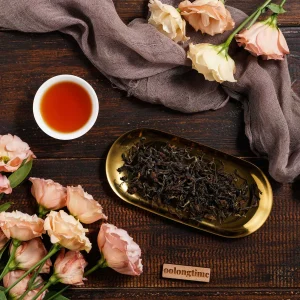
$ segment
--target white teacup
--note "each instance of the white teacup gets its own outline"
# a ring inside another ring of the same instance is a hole
[[[99,109],[99,104],[97,96],[94,90],[91,85],[81,78],[73,75],[59,75],[49,79],[42,84],[36,93],[33,103],[33,111],[34,117],[39,127],[48,135],[54,138],[61,140],[68,140],[75,139],[83,135],[89,131],[92,127],[96,121],[98,115]],[[48,125],[43,118],[41,111],[41,104],[44,95],[47,90],[54,85],[63,82],[71,82],[76,84],[82,87],[88,94],[90,98],[91,102],[91,113],[89,118],[87,121],[82,127],[75,131],[69,132],[64,132],[58,131]]]

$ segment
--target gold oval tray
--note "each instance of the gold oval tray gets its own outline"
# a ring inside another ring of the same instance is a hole
[[[248,162],[206,146],[186,139],[153,129],[145,129],[133,130],[124,134],[117,139],[111,147],[106,160],[106,172],[108,181],[112,189],[120,198],[129,203],[143,209],[166,218],[210,233],[228,238],[237,238],[246,236],[258,230],[266,221],[271,211],[273,199],[272,190],[269,181],[261,170],[254,165]],[[238,171],[239,175],[246,179],[249,184],[256,183],[258,188],[261,192],[259,203],[257,207],[252,208],[247,212],[245,217],[231,217],[221,224],[215,221],[202,220],[196,223],[189,220],[183,220],[174,215],[172,215],[166,210],[151,206],[136,195],[131,195],[127,192],[127,185],[121,181],[122,175],[116,170],[124,164],[121,155],[126,152],[135,144],[139,142],[141,137],[145,137],[147,142],[171,143],[179,147],[189,147],[203,153],[208,157],[220,159],[224,164],[225,170],[229,172]]]

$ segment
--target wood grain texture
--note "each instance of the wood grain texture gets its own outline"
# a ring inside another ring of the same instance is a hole
[[[122,290],[118,289],[92,290],[84,292],[79,289],[73,289],[65,294],[75,299],[84,299],[95,300],[104,299],[108,300],[119,299],[138,299],[142,300],[155,299],[159,300],[174,299],[182,299],[197,300],[201,299],[206,300],[251,300],[255,299],[264,300],[297,300],[300,298],[300,294],[299,290],[282,290],[274,289],[270,290],[258,289],[253,290],[247,289],[235,289],[225,290],[221,288],[214,289],[214,291],[204,287],[202,287],[195,290],[174,288],[170,289],[166,288],[162,289],[128,289]]]
[[[134,18],[139,17],[143,18],[147,17],[148,11],[148,0],[128,0],[124,1],[114,0],[115,5],[118,12],[122,20],[127,23],[133,20]],[[285,26],[296,26],[300,24],[299,16],[300,8],[300,2],[297,0],[288,0],[285,6],[287,13],[283,14],[279,16],[279,24]],[[245,0],[226,0],[226,5],[235,7],[243,11],[248,14],[250,14],[260,5],[265,1],[259,0],[251,0],[253,1]],[[279,4],[280,4],[282,0],[278,0],[273,2]]]
[[[100,270],[90,276],[84,288],[111,289],[148,288],[189,288],[193,291],[204,288],[213,292],[220,288],[224,289],[233,288],[258,290],[259,289],[283,288],[300,289],[300,240],[298,236],[300,201],[300,183],[280,185],[271,180],[274,196],[274,204],[272,212],[266,223],[256,232],[244,238],[236,239],[226,239],[184,226],[142,210],[124,202],[115,195],[109,186],[106,179],[104,159],[37,159],[34,164],[31,176],[36,177],[50,178],[64,185],[81,185],[100,202],[109,218],[109,222],[129,231],[136,242],[141,246],[144,268],[144,274],[139,277],[131,277],[119,274],[111,270]],[[166,279],[161,278],[161,271],[163,263],[169,263],[198,266],[211,268],[211,279],[210,284]],[[14,194],[6,198],[13,201],[20,210],[30,213],[34,213],[34,199],[30,194],[30,183],[26,182],[20,187],[14,190]],[[89,236],[94,246],[88,258],[91,266],[99,257],[96,241],[99,223],[88,226],[90,230]],[[249,158],[250,162],[254,163],[266,171],[267,162],[259,159]]]
[[[5,112],[0,120],[0,128],[2,132],[14,132],[29,143],[39,158],[56,157],[88,157],[105,158],[109,148],[116,138],[127,131],[137,128],[147,127],[170,132],[218,149],[233,155],[242,156],[253,156],[244,133],[243,114],[241,104],[234,101],[227,104],[224,108],[214,111],[188,115],[168,109],[162,106],[149,104],[132,97],[127,97],[125,92],[113,88],[109,81],[90,63],[82,53],[75,41],[69,37],[58,33],[42,34],[25,34],[14,32],[0,32],[0,86],[0,109]],[[93,86],[98,96],[100,108],[98,120],[90,132],[81,138],[68,142],[49,139],[38,127],[33,118],[32,107],[32,101],[37,90],[44,81],[53,76],[66,73],[76,75],[85,79]],[[300,71],[300,28],[285,28],[284,32],[291,50],[291,55],[289,56],[291,73],[295,91],[300,92],[300,83],[299,79]]]
[[[265,300],[300,299],[300,240],[299,236],[300,206],[300,182],[281,185],[270,179],[274,194],[274,204],[272,212],[266,223],[256,232],[247,237],[239,239],[226,239],[180,225],[125,203],[114,194],[107,181],[105,171],[105,159],[110,147],[117,137],[125,132],[137,128],[148,127],[166,131],[207,145],[236,156],[243,157],[260,167],[267,173],[268,161],[254,157],[244,133],[243,111],[240,103],[232,101],[220,110],[189,115],[176,112],[159,105],[150,105],[132,97],[127,97],[125,93],[114,88],[84,56],[72,38],[58,33],[40,34],[25,34],[14,32],[0,32],[0,134],[12,133],[19,136],[28,143],[38,158],[35,162],[30,176],[50,178],[64,185],[81,185],[103,205],[105,213],[109,216],[109,222],[127,230],[142,249],[144,272],[139,278],[121,275],[111,270],[100,270],[90,276],[85,286],[69,290],[66,295],[73,299],[174,299],[249,300]],[[99,118],[91,131],[83,137],[72,141],[59,141],[49,138],[37,126],[32,115],[32,100],[39,86],[50,77],[64,73],[76,75],[88,81],[95,89],[100,102]],[[164,279],[160,276],[163,263],[194,265],[211,268],[211,283],[203,283]],[[294,90],[300,93],[300,27],[284,27],[283,31],[290,47],[289,64]],[[147,15],[147,0],[115,0],[116,7],[124,22]],[[30,182],[26,182],[3,200],[13,200],[17,209],[33,214],[37,206],[30,192]],[[280,17],[280,24],[287,26],[299,25],[300,11],[300,0],[287,0],[288,13]],[[87,256],[90,267],[99,257],[96,241],[100,223],[89,225],[89,236],[93,244],[91,255]],[[227,0],[228,4],[250,13],[263,0]]]

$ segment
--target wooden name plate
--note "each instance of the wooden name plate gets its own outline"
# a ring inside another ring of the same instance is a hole
[[[185,280],[196,281],[205,282],[209,282],[210,280],[210,268],[206,268],[190,266],[179,265],[169,264],[163,264],[163,268],[162,275],[163,278],[168,278]]]

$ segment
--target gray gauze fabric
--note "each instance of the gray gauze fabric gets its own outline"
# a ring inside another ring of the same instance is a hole
[[[186,57],[186,45],[178,45],[160,33],[144,19],[136,19],[126,26],[120,19],[111,0],[0,0],[0,27],[4,29],[43,33],[57,30],[70,35],[77,41],[84,53],[95,66],[118,87],[140,99],[152,103],[162,104],[173,109],[188,113],[221,108],[228,100],[229,96],[238,99],[243,102],[246,135],[249,139],[252,151],[269,159],[269,172],[274,179],[280,182],[291,182],[300,174],[300,109],[299,98],[293,93],[286,59],[282,61],[263,61],[252,56],[244,50],[237,47],[235,41],[231,46],[231,55],[237,64],[236,83],[219,83],[206,81],[202,75],[191,69],[191,63]],[[229,32],[211,37],[203,35],[188,26],[187,34],[193,43],[207,42],[218,44],[225,40]],[[228,8],[237,24],[246,17],[245,13],[233,8]],[[162,1],[177,7],[180,2],[175,0]]]

